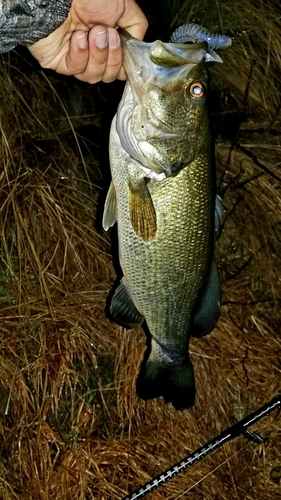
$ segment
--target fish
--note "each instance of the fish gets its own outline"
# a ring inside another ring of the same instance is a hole
[[[206,62],[213,61],[222,62],[220,57],[203,42],[189,44],[165,43],[159,40],[149,43],[138,40],[120,29],[123,52],[123,63],[128,79],[110,130],[109,153],[112,180],[105,202],[102,225],[106,231],[117,222],[119,258],[123,276],[112,297],[109,313],[116,322],[130,328],[142,325],[148,336],[149,342],[137,381],[137,394],[144,400],[162,397],[179,411],[190,407],[195,403],[195,382],[193,368],[189,353],[189,338],[205,336],[213,330],[219,318],[221,301],[221,287],[214,254],[216,223],[222,209],[216,198],[216,181],[214,147],[208,109],[209,77]]]

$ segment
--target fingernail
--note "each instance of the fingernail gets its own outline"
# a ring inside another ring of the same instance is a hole
[[[120,43],[120,40],[118,35],[116,31],[110,31],[109,34],[109,49],[113,50],[119,47]]]
[[[95,36],[96,45],[98,48],[103,49],[107,46],[108,42],[108,34],[107,30],[103,30],[105,31],[98,32]]]
[[[83,34],[79,36],[77,40],[79,48],[82,49],[86,49],[87,47],[88,42],[87,38],[86,33],[83,33]]]

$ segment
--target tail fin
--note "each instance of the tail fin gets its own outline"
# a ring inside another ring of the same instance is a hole
[[[177,365],[168,364],[160,360],[151,360],[151,355],[142,367],[137,382],[137,393],[141,398],[146,400],[163,396],[167,403],[171,402],[176,409],[181,410],[189,408],[193,406],[195,401],[195,383],[193,369],[190,359],[185,362],[185,364]]]

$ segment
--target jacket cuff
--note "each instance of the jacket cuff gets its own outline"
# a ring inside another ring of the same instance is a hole
[[[0,52],[5,52],[11,50],[18,44],[25,45],[30,45],[41,39],[46,37],[60,26],[66,19],[68,15],[72,0],[0,0]]]

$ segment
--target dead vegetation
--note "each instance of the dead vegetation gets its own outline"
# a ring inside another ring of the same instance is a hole
[[[168,1],[160,36],[186,21],[201,23],[211,30],[236,36],[231,49],[222,53],[224,64],[213,67],[210,101],[217,147],[218,188],[226,210],[224,222],[217,246],[218,260],[223,286],[223,304],[220,322],[211,336],[190,342],[197,384],[196,405],[190,410],[179,413],[161,400],[143,402],[135,395],[135,382],[146,344],[141,329],[126,330],[108,320],[104,312],[107,296],[117,275],[112,262],[110,238],[100,230],[101,207],[108,178],[107,152],[108,124],[120,97],[120,85],[90,87],[55,75],[36,71],[23,56],[3,55],[0,74],[0,316],[0,497],[4,500],[86,500],[118,499],[165,469],[280,393],[281,352],[280,327],[281,274],[280,113],[280,80],[281,30],[280,10],[274,1],[246,2]],[[261,446],[241,436],[146,498],[224,500],[232,498],[272,500],[281,496],[281,422],[274,413],[254,427],[266,440]],[[156,5],[148,7],[140,1],[149,16],[152,35],[156,20]]]

